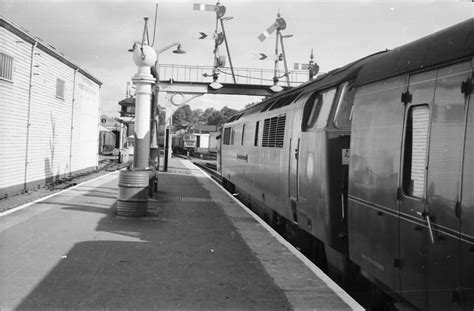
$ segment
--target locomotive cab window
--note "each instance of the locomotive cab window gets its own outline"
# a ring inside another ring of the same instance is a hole
[[[407,116],[405,135],[404,155],[403,164],[403,190],[406,195],[415,197],[424,198],[425,194],[424,188],[426,175],[426,153],[428,142],[429,120],[429,110],[428,105],[418,105],[410,107]]]
[[[323,93],[316,93],[309,97],[304,109],[303,115],[302,130],[305,131],[310,131],[319,128],[323,128],[326,126],[329,115],[336,92],[335,87]]]
[[[339,128],[351,128],[353,104],[355,92],[355,89],[351,83],[347,82],[342,85],[340,93],[334,121],[335,125]]]

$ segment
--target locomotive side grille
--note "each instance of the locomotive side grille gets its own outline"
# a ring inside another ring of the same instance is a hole
[[[274,147],[281,148],[283,147],[284,135],[286,119],[286,115],[281,115],[281,116],[265,119],[264,122],[262,141],[262,147]]]
[[[227,128],[225,128],[224,131],[223,144],[228,145],[230,144],[231,132],[231,128],[229,127]]]
[[[276,133],[276,142],[275,146],[279,148],[282,148],[283,146],[285,129],[286,117],[287,116],[283,115],[278,118]]]
[[[270,126],[270,119],[265,119],[264,122],[263,132],[262,143],[262,147],[269,147]]]
[[[276,145],[276,137],[277,129],[278,117],[272,117],[270,121],[270,134],[269,143],[269,147],[275,147]]]

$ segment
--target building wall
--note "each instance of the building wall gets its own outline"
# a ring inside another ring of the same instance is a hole
[[[21,38],[19,38],[0,26],[0,52],[4,53],[14,58],[13,67],[13,82],[0,79],[0,165],[0,189],[23,182],[25,173],[27,121],[28,92],[29,86],[30,65],[29,61],[31,52],[31,46],[15,42]]]
[[[49,183],[76,172],[96,168],[98,164],[98,132],[100,97],[100,85],[51,54],[42,43],[35,47],[34,43],[3,27],[0,27],[0,51],[14,58],[12,82],[0,79],[0,144],[0,197]],[[60,98],[56,96],[56,84],[58,78],[64,81],[64,97]]]
[[[195,133],[196,136],[199,137],[199,144],[197,144],[197,151],[202,152],[207,152],[209,148],[209,134],[199,133]]]

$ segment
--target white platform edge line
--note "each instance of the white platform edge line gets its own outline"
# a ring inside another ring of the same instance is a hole
[[[307,258],[303,255],[292,245],[282,237],[272,228],[252,211],[237,199],[233,196],[218,183],[209,175],[202,170],[198,166],[194,166],[199,169],[213,182],[219,187],[231,198],[241,207],[257,221],[273,236],[290,251],[299,259],[318,277],[334,292],[353,310],[366,310],[349,295],[336,283],[331,279],[319,268]]]
[[[22,205],[8,210],[1,213],[0,212],[0,217],[10,214],[25,208],[42,201],[46,200],[50,198],[68,191],[78,187],[85,184],[95,181],[115,173],[118,171],[114,171],[107,174],[99,176],[95,178],[81,183],[76,185],[60,191],[41,198],[37,199],[36,200]]]

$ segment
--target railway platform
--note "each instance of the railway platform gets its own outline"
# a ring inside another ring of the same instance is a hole
[[[159,174],[157,196],[150,201],[147,217],[125,218],[115,214],[118,188],[118,171],[75,186],[53,195],[0,214],[0,310],[149,310],[176,309],[197,310],[340,310],[363,309],[356,302],[305,258],[204,173],[188,161],[171,157],[167,171]]]

